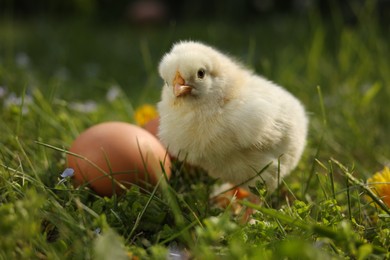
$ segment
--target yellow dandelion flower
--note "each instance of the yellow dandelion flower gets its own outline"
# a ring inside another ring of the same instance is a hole
[[[155,106],[148,104],[144,104],[136,109],[134,113],[134,118],[136,122],[138,125],[143,126],[150,121],[158,116],[157,110],[156,110]]]
[[[390,170],[388,167],[384,167],[382,171],[375,173],[372,177],[367,180],[367,182],[371,190],[378,195],[379,198],[389,207],[390,207]]]

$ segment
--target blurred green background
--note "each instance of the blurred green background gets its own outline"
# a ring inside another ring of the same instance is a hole
[[[3,0],[0,4],[0,63],[4,65],[0,74],[0,85],[21,89],[26,87],[38,87],[61,97],[82,99],[97,98],[107,91],[111,85],[118,85],[128,94],[133,102],[142,102],[144,98],[158,99],[160,81],[155,71],[161,55],[169,49],[173,42],[184,39],[200,40],[217,47],[237,57],[263,75],[277,81],[281,84],[287,83],[290,88],[306,88],[307,86],[326,85],[324,81],[308,75],[305,57],[311,45],[308,41],[315,37],[320,37],[319,41],[328,41],[331,47],[337,48],[337,35],[344,26],[353,28],[359,26],[359,13],[368,6],[365,1],[276,0],[214,1],[198,1],[120,0],[116,1],[100,0],[44,1],[14,0]],[[291,59],[291,67],[296,67],[301,74],[301,82],[292,82],[275,74],[281,59]],[[388,24],[390,1],[382,0],[369,5],[371,9],[366,12],[376,13],[379,22],[384,25]],[[321,19],[328,22],[327,26],[335,36],[316,33]],[[302,52],[298,57],[292,57],[291,52]],[[321,68],[312,68],[313,71]]]

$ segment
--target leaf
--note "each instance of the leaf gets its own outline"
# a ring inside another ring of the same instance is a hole
[[[119,236],[111,229],[106,229],[96,240],[94,244],[94,252],[95,254],[93,258],[97,260],[107,260],[114,259],[119,260],[123,259],[124,260],[128,260],[129,259],[125,250],[124,249],[123,244]]]
[[[371,104],[372,101],[377,94],[380,90],[382,87],[381,83],[377,82],[375,82],[365,93],[362,99],[361,104],[364,107],[366,107]]]
[[[367,259],[369,255],[373,252],[373,248],[372,245],[368,244],[364,244],[358,248],[358,258],[359,260],[366,259]]]

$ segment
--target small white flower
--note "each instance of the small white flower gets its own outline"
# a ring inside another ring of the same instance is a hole
[[[114,85],[112,86],[111,86],[107,92],[106,97],[106,98],[109,102],[113,102],[115,100],[119,97],[121,93],[121,89],[118,86]]]
[[[6,98],[5,102],[5,106],[8,107],[12,105],[20,106],[23,102],[24,105],[28,105],[33,103],[33,101],[32,97],[27,95],[23,97],[25,98],[19,97],[14,93],[12,93]]]
[[[74,175],[74,169],[72,168],[66,168],[62,173],[61,175],[60,175],[62,179],[59,181],[57,185],[59,185],[65,182],[66,180]]]
[[[12,106],[21,106],[23,105],[22,109],[22,113],[23,115],[28,113],[28,105],[32,104],[33,103],[33,99],[31,96],[27,95],[23,96],[25,97],[20,97],[18,96],[14,93],[10,93],[4,101],[4,107],[8,108]]]
[[[91,100],[88,100],[88,101],[81,103],[83,102],[74,102],[70,103],[70,107],[74,110],[85,113],[90,113],[96,111],[98,106],[97,107],[97,103]]]
[[[21,67],[26,67],[28,66],[30,62],[30,58],[29,57],[26,53],[22,52],[19,53],[18,52],[15,58],[15,61],[18,66]]]
[[[101,229],[99,227],[95,229],[94,232],[95,234],[99,235],[101,233]]]
[[[6,87],[2,86],[0,86],[0,98],[6,97],[4,96],[7,94],[7,90]]]
[[[63,178],[70,177],[72,177],[74,174],[74,169],[72,168],[66,168],[60,176]]]

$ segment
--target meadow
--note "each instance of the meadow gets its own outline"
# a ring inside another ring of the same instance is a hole
[[[356,22],[348,24],[337,10],[325,17],[314,11],[307,14],[281,14],[259,18],[255,22],[244,24],[224,21],[172,23],[166,26],[150,26],[94,23],[84,19],[1,19],[0,27],[0,259],[286,259],[390,259],[390,205],[383,203],[373,185],[368,185],[366,180],[390,164],[390,108],[390,28],[386,22],[381,21],[369,4],[355,10]],[[214,46],[238,58],[251,69],[286,88],[301,100],[307,109],[310,120],[310,130],[307,146],[300,164],[273,194],[269,194],[259,185],[251,190],[263,203],[259,206],[247,201],[234,201],[226,208],[217,207],[209,198],[213,188],[220,181],[212,179],[203,171],[174,161],[171,180],[161,183],[160,188],[146,194],[134,185],[124,196],[100,197],[87,188],[74,188],[69,177],[62,180],[61,174],[67,167],[66,152],[74,139],[86,128],[103,121],[123,121],[136,124],[133,113],[144,104],[154,105],[159,101],[162,82],[157,72],[158,61],[173,43],[184,39],[199,40]],[[251,223],[243,222],[240,214],[234,214],[232,207],[237,205],[257,210]]]

